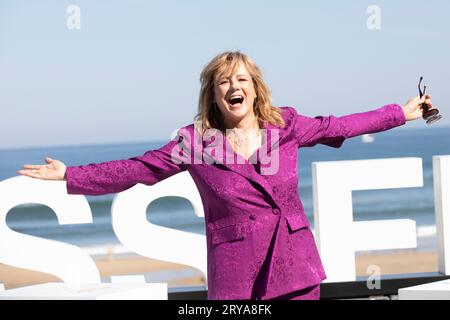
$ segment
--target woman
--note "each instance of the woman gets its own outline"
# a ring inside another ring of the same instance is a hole
[[[396,104],[390,104],[371,111],[343,116],[317,116],[313,118],[298,114],[294,107],[273,107],[270,102],[270,94],[259,69],[247,56],[239,52],[225,52],[213,58],[201,73],[201,87],[196,122],[180,129],[178,136],[159,149],[149,151],[141,156],[95,164],[67,167],[60,161],[48,158],[45,165],[26,165],[18,173],[31,177],[48,180],[66,180],[68,194],[98,195],[123,191],[139,183],[151,185],[187,169],[197,186],[202,199],[205,215],[208,262],[208,299],[319,299],[319,283],[326,278],[308,221],[298,194],[297,155],[299,147],[310,147],[320,143],[339,149],[345,139],[364,134],[384,131],[422,117],[421,104],[426,102],[432,109],[431,96],[414,97],[402,107]]]

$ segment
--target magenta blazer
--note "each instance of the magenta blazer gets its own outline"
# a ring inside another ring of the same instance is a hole
[[[121,192],[139,183],[151,185],[187,169],[200,192],[204,208],[207,246],[208,288],[208,299],[268,299],[319,284],[326,277],[304,209],[298,193],[298,176],[297,167],[298,147],[311,147],[319,143],[339,149],[345,139],[364,134],[380,132],[405,124],[406,120],[402,107],[396,104],[389,104],[374,110],[337,117],[332,115],[311,117],[298,114],[294,107],[280,107],[285,124],[284,128],[269,124],[265,126],[267,130],[263,140],[269,154],[273,151],[271,135],[272,129],[278,129],[279,170],[274,174],[262,175],[259,150],[255,154],[259,162],[246,161],[232,150],[233,158],[245,162],[241,164],[234,164],[221,161],[214,163],[202,163],[173,161],[170,155],[183,153],[172,151],[181,145],[204,150],[222,139],[229,145],[226,138],[216,139],[211,138],[198,144],[196,138],[188,139],[194,132],[194,125],[190,124],[179,130],[178,136],[159,149],[147,151],[143,155],[124,160],[116,160],[102,163],[68,167],[66,174],[68,194],[100,195]],[[216,160],[223,160],[224,155],[211,155]],[[224,147],[224,154],[230,154]]]

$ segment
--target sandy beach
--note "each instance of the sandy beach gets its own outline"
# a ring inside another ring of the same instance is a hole
[[[138,275],[145,274],[148,282],[147,275],[156,280],[151,282],[167,282],[169,287],[175,286],[196,285],[202,285],[204,282],[201,272],[193,268],[186,266],[147,258],[136,255],[123,257],[117,256],[106,258],[93,258],[100,273],[103,282],[109,282],[110,276],[127,275]],[[9,266],[4,264],[0,264],[0,283],[5,284],[5,289],[10,289],[35,284],[50,282],[58,282],[62,280],[50,274],[19,268]],[[161,272],[168,273],[174,275],[167,281],[158,281],[156,277],[150,276]],[[188,273],[195,273],[199,276],[194,276],[180,277],[179,274],[183,271],[191,271]]]
[[[113,275],[132,275],[145,274],[147,279],[156,279],[152,282],[167,282],[169,287],[186,286],[193,286],[204,285],[204,280],[200,271],[188,266],[165,262],[142,257],[137,255],[127,256],[114,255],[108,257],[94,258],[101,275],[103,281],[108,281],[109,277]],[[426,272],[433,272],[437,271],[437,252],[418,252],[414,250],[401,250],[390,254],[382,253],[358,254],[356,257],[356,268],[358,276],[368,275],[367,268],[373,264],[379,267],[382,275],[391,274],[396,274]],[[35,284],[49,282],[57,282],[61,281],[57,277],[43,273],[9,266],[0,263],[0,283],[4,284],[6,289],[10,289]],[[161,275],[161,273],[167,275],[164,281],[159,280],[157,275]]]
[[[398,252],[386,254],[387,253],[371,254],[361,254],[356,257],[356,272],[358,276],[370,275],[372,273],[367,273],[368,266],[375,265],[379,267],[382,275],[395,274],[403,274],[427,272],[438,272],[438,256],[436,251],[418,252],[413,249],[411,250],[399,250]]]

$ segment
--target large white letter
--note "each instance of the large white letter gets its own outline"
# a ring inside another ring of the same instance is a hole
[[[0,182],[0,263],[22,268],[48,273],[56,276],[69,285],[78,285],[86,283],[101,283],[100,275],[94,261],[78,247],[60,242],[23,234],[11,230],[6,223],[6,217],[9,210],[19,204],[34,203],[46,205],[54,211],[60,224],[71,224],[92,223],[92,214],[88,202],[84,196],[76,195],[67,195],[65,181],[44,181],[23,176],[6,179]]]
[[[449,276],[450,272],[450,155],[443,156],[433,156],[433,174],[434,180],[435,210],[436,226],[438,245],[438,258],[439,272]]]
[[[147,207],[153,200],[167,196],[176,196],[185,198],[190,201],[197,216],[203,217],[204,215],[201,199],[197,188],[188,172],[182,172],[151,186],[139,184],[115,196],[112,206],[112,225],[115,233],[122,244],[138,254],[151,258],[192,266],[202,271],[206,277],[207,272],[206,263],[206,243],[205,236],[155,225],[149,222],[146,218]]]
[[[422,158],[395,158],[393,159],[356,160],[345,161],[312,162],[315,235],[316,240],[327,275],[327,282],[354,281],[356,277],[354,252],[360,250],[369,250],[403,248],[416,248],[416,234],[415,221],[409,219],[353,222],[352,197],[352,190],[365,190],[416,187],[423,186]]]

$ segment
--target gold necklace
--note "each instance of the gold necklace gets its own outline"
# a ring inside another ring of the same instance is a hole
[[[239,147],[243,146],[244,138],[238,135],[235,131],[235,129],[232,129],[228,134],[227,136],[233,143]]]
[[[241,147],[244,143],[244,139],[245,141],[247,137],[248,139],[248,134],[244,136],[243,134],[242,138],[236,131],[236,128],[231,129],[227,135],[227,137],[231,139],[233,143],[239,147]],[[256,137],[257,139],[260,138],[261,134],[260,129],[257,129],[257,133]]]

